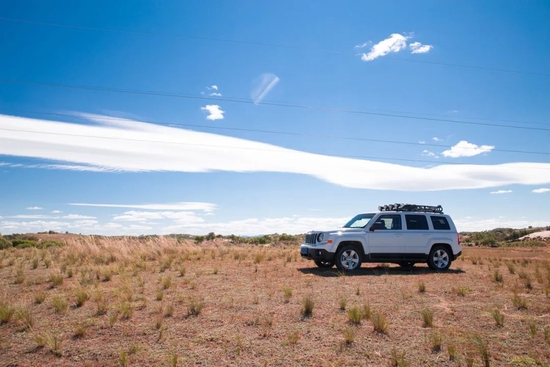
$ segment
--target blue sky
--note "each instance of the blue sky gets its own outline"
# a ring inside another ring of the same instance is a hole
[[[100,234],[208,233],[251,235],[277,232],[296,233],[339,226],[358,213],[373,211],[381,204],[400,202],[442,205],[462,230],[550,225],[550,150],[547,143],[550,137],[550,4],[543,2],[486,1],[482,2],[442,1],[405,2],[391,1],[302,1],[254,2],[244,1],[85,1],[69,3],[60,1],[0,1],[0,233],[50,230]]]

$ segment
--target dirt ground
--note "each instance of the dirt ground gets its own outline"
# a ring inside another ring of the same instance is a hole
[[[0,366],[367,366],[550,366],[550,255],[547,248],[464,248],[464,256],[452,264],[449,272],[439,273],[429,270],[426,264],[417,264],[413,269],[403,269],[393,265],[367,264],[351,275],[316,268],[313,262],[301,259],[298,245],[283,245],[250,247],[211,243],[200,247],[161,237],[139,241],[134,238],[112,240],[82,236],[69,238],[65,247],[44,249],[13,249],[0,251]],[[312,308],[311,315],[303,312],[307,300]]]

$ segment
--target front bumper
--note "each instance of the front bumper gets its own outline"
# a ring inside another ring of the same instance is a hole
[[[334,256],[334,253],[328,252],[327,250],[310,247],[302,245],[300,249],[300,251],[301,257],[310,260],[321,260],[332,261]]]

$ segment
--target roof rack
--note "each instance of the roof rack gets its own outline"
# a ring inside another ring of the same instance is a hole
[[[383,205],[378,207],[379,211],[404,211],[427,212],[443,214],[443,209],[441,205],[434,206],[424,205],[396,203],[396,204]]]

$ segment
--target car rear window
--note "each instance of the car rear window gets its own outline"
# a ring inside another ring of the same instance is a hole
[[[429,230],[428,223],[426,217],[423,215],[405,215],[406,219],[407,229],[410,230]]]
[[[431,216],[431,220],[433,225],[434,230],[449,230],[451,229],[449,224],[447,220],[447,218],[438,216]]]

